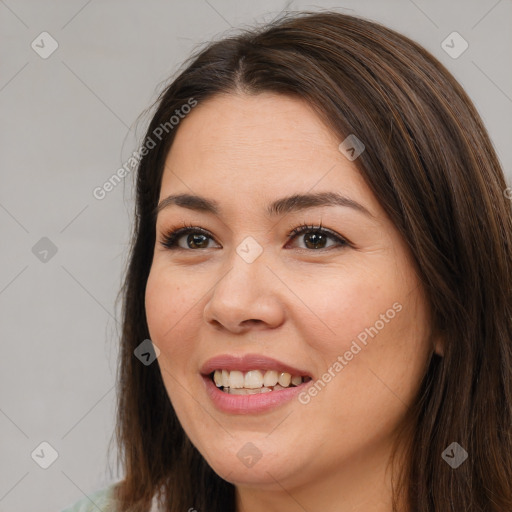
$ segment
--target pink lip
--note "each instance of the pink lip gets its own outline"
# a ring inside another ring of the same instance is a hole
[[[235,414],[244,414],[264,412],[290,401],[313,382],[310,372],[290,366],[277,360],[256,354],[249,354],[241,356],[221,355],[208,360],[202,367],[200,371],[205,385],[206,392],[216,407],[223,412]],[[233,395],[223,392],[215,385],[210,376],[213,371],[220,369],[246,371],[257,369],[264,370],[273,370],[290,373],[291,375],[308,376],[311,380],[304,382],[300,385],[270,392],[248,395]]]
[[[292,375],[313,377],[308,371],[294,367],[269,357],[256,354],[247,354],[239,356],[235,356],[227,354],[223,354],[210,359],[201,367],[200,372],[203,375],[210,375],[213,371],[222,369],[229,370],[238,370],[244,372],[257,369],[262,370],[273,370],[290,373]]]
[[[206,391],[212,401],[217,408],[223,412],[235,414],[247,414],[264,412],[290,401],[308,386],[314,384],[313,380],[304,382],[298,386],[288,388],[269,392],[249,395],[232,395],[224,392],[217,388],[211,378],[203,375],[202,378],[205,384]]]

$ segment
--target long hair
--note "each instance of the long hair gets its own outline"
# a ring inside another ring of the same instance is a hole
[[[443,335],[443,357],[433,354],[414,402],[409,408],[402,428],[411,440],[405,452],[407,462],[394,480],[394,496],[405,495],[407,505],[416,512],[512,512],[512,204],[505,196],[505,177],[486,130],[470,98],[443,65],[414,41],[374,22],[334,12],[305,12],[286,16],[267,25],[218,40],[197,52],[160,96],[143,142],[146,148],[137,170],[135,223],[129,261],[122,290],[123,320],[118,376],[118,396],[116,437],[125,478],[115,488],[120,511],[149,511],[152,495],[160,497],[165,510],[175,512],[194,508],[205,512],[235,511],[235,487],[215,474],[191,443],[178,420],[166,392],[158,364],[144,365],[133,354],[138,344],[149,338],[144,300],[155,240],[155,215],[165,160],[179,127],[169,122],[175,111],[188,112],[182,105],[200,104],[219,93],[277,93],[306,100],[341,142],[351,133],[364,142],[366,149],[354,163],[409,247],[433,314],[432,331]],[[441,455],[455,441],[467,451],[468,459],[454,470]]]

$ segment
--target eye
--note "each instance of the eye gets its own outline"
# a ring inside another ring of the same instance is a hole
[[[210,234],[202,228],[189,225],[190,226],[185,226],[169,232],[163,237],[161,243],[165,248],[173,250],[178,249],[206,249],[210,248],[208,245],[209,240],[213,240]],[[185,247],[179,243],[183,238],[185,241]]]
[[[161,243],[163,247],[172,250],[180,250],[206,249],[213,248],[208,244],[214,240],[210,233],[204,229],[196,226],[186,225],[168,232],[162,239]],[[288,237],[294,239],[302,237],[306,246],[298,248],[305,249],[312,249],[316,250],[327,249],[337,245],[339,247],[349,246],[349,242],[335,232],[321,226],[303,224],[295,228],[287,234]],[[330,245],[326,245],[329,239],[336,243]],[[184,239],[184,243],[179,243]]]
[[[288,235],[295,239],[301,237],[305,244],[305,247],[299,247],[302,249],[312,249],[316,250],[327,249],[337,245],[342,247],[350,245],[343,237],[332,231],[321,226],[316,226],[304,224],[293,229]],[[333,240],[338,243],[326,247],[326,244],[329,239]]]

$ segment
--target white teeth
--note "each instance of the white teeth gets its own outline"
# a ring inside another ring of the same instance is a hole
[[[226,392],[229,394],[242,395],[254,394],[267,393],[272,391],[271,389],[266,387],[261,387],[263,388],[255,389],[248,389],[244,388],[240,389],[235,389],[227,388]],[[285,388],[280,388],[283,389]]]
[[[229,387],[232,389],[239,389],[244,387],[244,374],[240,371],[231,371],[229,377]]]
[[[279,385],[281,385],[283,387],[288,387],[291,381],[291,376],[289,373],[283,372],[281,373],[280,374],[278,379]]]
[[[229,394],[243,395],[250,394],[257,394],[261,392],[259,389],[244,389],[246,388],[238,389],[233,389],[229,388]]]
[[[245,374],[244,383],[244,388],[255,389],[263,387],[263,377],[262,373],[258,370],[249,371]]]
[[[263,383],[264,386],[274,386],[277,384],[278,380],[278,375],[277,371],[272,370],[268,370],[265,374],[264,376]]]
[[[262,392],[266,393],[273,390],[284,389],[293,386],[299,386],[303,381],[309,379],[306,377],[302,377],[298,375],[292,375],[287,372],[279,372],[275,370],[251,370],[244,373],[237,370],[232,371],[221,369],[213,371],[213,380],[216,386],[231,394],[253,394]]]

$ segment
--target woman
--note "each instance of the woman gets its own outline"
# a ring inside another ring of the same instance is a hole
[[[125,479],[93,496],[104,510],[127,510],[203,511],[318,510],[391,512],[512,511],[512,221],[503,173],[486,131],[470,99],[446,69],[418,44],[376,23],[343,14],[326,12],[294,15],[257,30],[216,42],[201,51],[161,95],[142,148],[137,181],[136,227],[124,289],[124,323],[119,371],[118,436]]]

